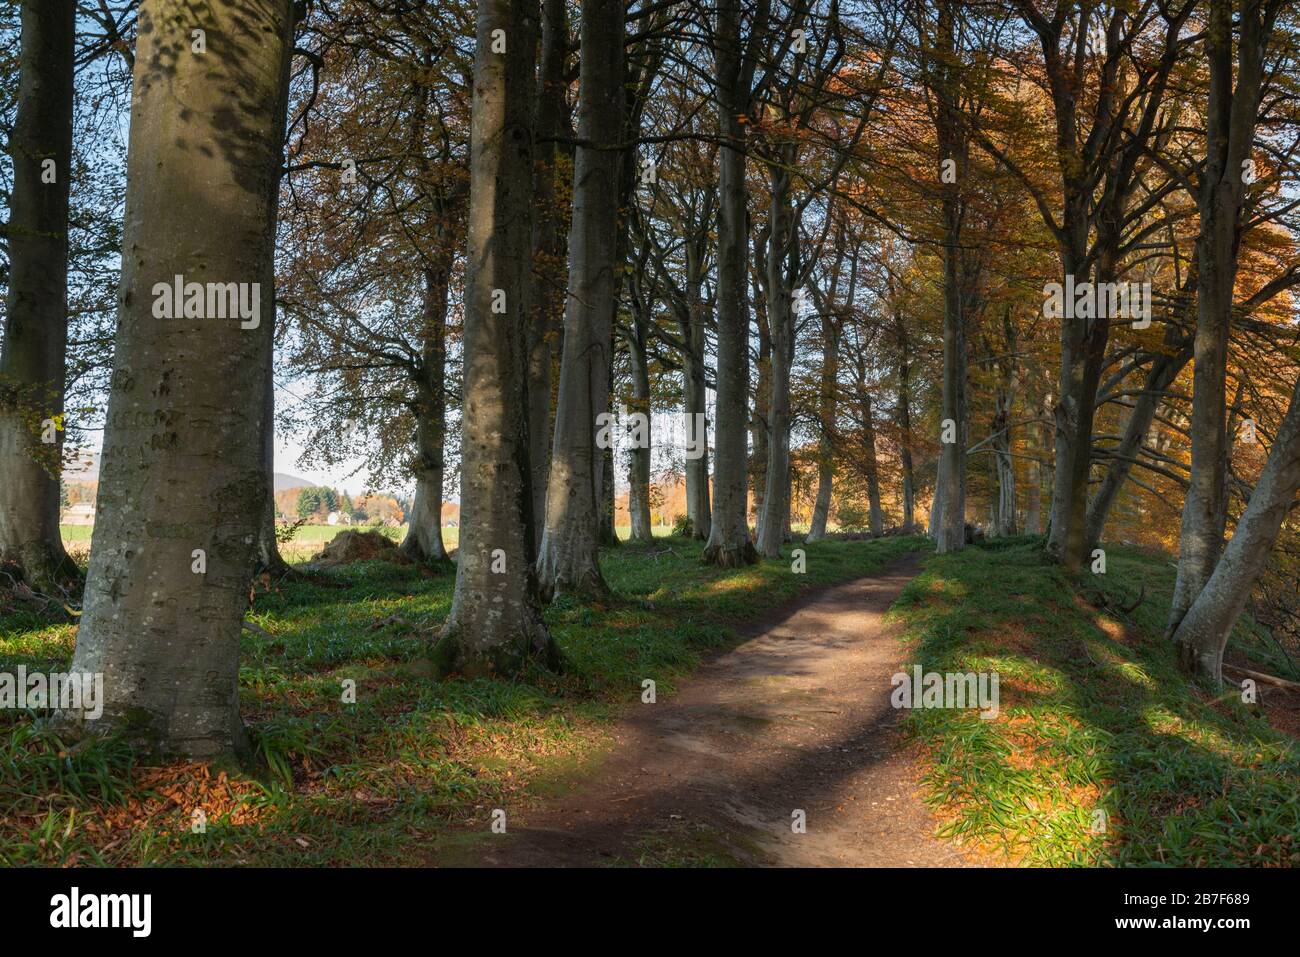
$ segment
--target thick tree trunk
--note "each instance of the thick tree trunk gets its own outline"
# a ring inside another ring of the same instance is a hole
[[[29,0],[22,4],[19,83],[15,122],[9,140],[13,179],[7,228],[9,271],[3,346],[0,352],[0,564],[12,564],[36,588],[55,590],[76,580],[79,572],[62,545],[59,522],[67,319],[68,219],[72,145],[75,3],[71,0]]]
[[[614,0],[586,0],[582,3],[580,96],[578,131],[580,141],[575,162],[572,223],[569,240],[570,281],[544,534],[536,566],[542,595],[548,599],[564,594],[600,594],[607,590],[598,565],[598,548],[604,523],[606,458],[597,441],[600,418],[608,412],[619,219],[622,154],[609,147],[619,141],[623,128],[623,4]]]
[[[1227,547],[1209,579],[1175,629],[1173,637],[1178,648],[1180,661],[1185,670],[1208,678],[1216,684],[1220,683],[1223,652],[1229,635],[1263,570],[1300,486],[1300,383],[1299,379],[1293,390],[1288,409],[1255,489]]]
[[[688,294],[688,328],[683,330],[689,348],[683,357],[683,386],[687,431],[691,440],[698,439],[698,443],[685,461],[687,512],[695,539],[706,541],[710,538],[711,523],[707,421],[705,347],[705,307],[701,291],[702,267],[693,246],[688,251],[688,280],[691,284]]]
[[[414,406],[416,425],[415,493],[406,537],[401,546],[403,553],[416,561],[440,562],[448,559],[441,532],[441,516],[445,467],[444,450],[446,442],[446,396],[445,389],[447,302],[449,275],[444,265],[424,269],[424,327],[421,359]]]
[[[710,535],[703,554],[704,561],[727,568],[757,561],[757,554],[750,539],[747,522],[746,441],[746,407],[749,373],[747,287],[747,240],[745,174],[746,127],[740,116],[748,111],[749,83],[740,54],[741,31],[738,0],[720,0],[717,11],[716,61],[719,126],[723,141],[720,152],[717,288],[717,352],[714,498]],[[765,30],[766,24],[755,24],[753,29]]]
[[[1211,0],[1205,40],[1210,73],[1206,135],[1207,154],[1198,201],[1200,228],[1197,244],[1197,281],[1198,315],[1194,344],[1191,473],[1182,515],[1179,563],[1168,626],[1172,635],[1213,572],[1222,548],[1227,492],[1228,439],[1226,427],[1226,380],[1228,344],[1238,265],[1242,205],[1246,196],[1242,168],[1251,156],[1258,113],[1264,53],[1277,4],[1260,4],[1242,13],[1238,57],[1233,56],[1233,4],[1228,0]]]
[[[528,331],[529,355],[528,380],[531,478],[535,542],[543,538],[552,437],[552,368],[564,312],[567,261],[561,225],[562,215],[556,182],[559,151],[558,142],[565,105],[565,69],[568,52],[567,6],[565,0],[544,0],[542,7],[541,50],[535,130],[537,156],[534,193],[535,222],[533,229],[533,309]]]
[[[528,440],[527,367],[533,187],[532,132],[537,5],[534,0],[480,0],[477,8],[475,68],[472,107],[469,223],[463,323],[464,351],[460,534],[455,591],[450,615],[432,655],[439,672],[459,671],[471,675],[515,672],[531,657],[558,667],[559,654],[543,622],[536,594]],[[508,53],[492,53],[493,32],[505,30]],[[504,314],[493,310],[497,303],[504,305]]]
[[[209,3],[197,22],[178,0],[144,0],[140,8],[131,121],[119,323],[107,414],[98,505],[84,605],[72,670],[104,674],[104,709],[99,729],[120,730],[147,750],[209,758],[243,750],[237,683],[240,635],[265,499],[263,396],[272,329],[269,312],[222,318],[201,307],[204,317],[167,318],[167,300],[178,275],[187,283],[247,284],[248,305],[255,287],[261,304],[274,301],[272,201],[281,161],[284,96],[293,36],[293,3]],[[205,29],[207,52],[191,52],[190,30]]]

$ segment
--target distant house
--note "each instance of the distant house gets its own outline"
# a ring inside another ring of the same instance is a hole
[[[351,519],[348,514],[336,511],[329,513],[326,520],[328,524],[332,526],[337,525],[351,525]]]
[[[95,516],[95,504],[88,502],[81,502],[70,506],[62,511],[60,518],[60,523],[66,525],[93,525]]]

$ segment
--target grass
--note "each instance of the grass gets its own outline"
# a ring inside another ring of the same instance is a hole
[[[605,730],[620,709],[639,700],[642,680],[652,678],[664,695],[709,652],[736,642],[735,626],[811,588],[861,576],[925,545],[918,537],[806,545],[807,572],[794,575],[789,559],[726,572],[700,564],[701,544],[674,538],[606,550],[601,564],[613,595],[595,604],[562,599],[547,608],[546,619],[570,662],[566,674],[529,673],[516,680],[435,681],[426,676],[422,653],[450,609],[452,566],[432,569],[375,562],[334,569],[327,583],[300,582],[258,595],[248,618],[260,629],[244,636],[240,672],[241,708],[260,759],[255,773],[178,763],[147,767],[111,739],[68,744],[33,713],[0,712],[0,864],[351,866],[473,862],[495,808],[516,808],[597,764],[610,745]],[[0,670],[65,668],[74,646],[75,626],[0,605]],[[647,847],[647,860],[705,864],[715,856],[707,847],[682,852]],[[347,681],[355,682],[356,704],[342,701]]]
[[[1108,545],[1106,573],[1072,581],[1044,558],[1040,539],[1021,538],[929,559],[925,572],[908,585],[892,612],[905,623],[914,663],[935,672],[999,672],[1002,710],[995,720],[981,720],[973,710],[915,709],[904,725],[927,754],[926,795],[943,820],[940,834],[973,842],[1009,861],[1028,865],[1209,866],[1300,864],[1300,757],[1294,740],[1272,730],[1258,710],[1241,703],[1239,691],[1216,695],[1185,683],[1163,632],[1175,572],[1167,555]],[[1238,627],[1232,645],[1265,661],[1269,648],[1248,620]],[[1128,616],[1115,609],[1131,606],[1145,583],[1145,600]]]

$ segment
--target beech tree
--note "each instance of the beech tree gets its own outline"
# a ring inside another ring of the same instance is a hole
[[[569,593],[597,593],[607,590],[599,569],[598,554],[605,469],[603,416],[608,415],[616,296],[615,274],[618,251],[618,223],[622,165],[621,152],[613,148],[623,134],[624,0],[584,0],[582,4],[578,137],[573,184],[573,214],[569,237],[569,284],[545,524],[536,567],[544,598]]]
[[[558,667],[558,651],[541,617],[535,573],[526,381],[532,235],[533,131],[537,6],[529,0],[483,0],[477,7],[470,161],[470,197],[464,315],[464,353],[461,476],[461,533],[452,608],[432,654],[437,668],[471,675],[514,671],[531,658]]]
[[[78,572],[62,545],[59,524],[68,315],[69,194],[72,171],[73,106],[76,3],[71,0],[31,0],[22,4],[20,65],[16,117],[9,145],[14,176],[7,229],[9,268],[3,342],[0,348],[0,564],[9,564],[37,588],[56,589],[75,580]]]
[[[143,0],[136,51],[120,308],[95,530],[73,670],[104,674],[104,714],[99,726],[122,730],[152,749],[211,758],[245,747],[237,690],[239,640],[265,495],[261,409],[271,324],[261,322],[260,293],[271,294],[274,207],[294,25],[292,2],[213,2],[198,16],[177,0]],[[208,308],[231,286],[240,288],[238,314]],[[169,302],[176,283],[183,298]]]

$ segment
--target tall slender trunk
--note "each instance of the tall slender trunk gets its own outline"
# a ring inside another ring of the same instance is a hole
[[[750,417],[750,441],[752,449],[747,473],[755,520],[755,547],[761,541],[768,466],[770,455],[770,427],[772,380],[772,345],[767,302],[757,282],[754,289],[754,319],[758,340],[758,353],[753,408]],[[765,259],[766,253],[756,249],[754,257]]]
[[[790,378],[795,346],[792,292],[787,281],[787,268],[794,247],[795,215],[790,203],[791,175],[786,167],[769,167],[770,179],[770,197],[769,233],[765,261],[768,324],[771,340],[767,429],[767,457],[762,511],[757,548],[763,557],[778,558],[790,519],[790,442],[791,420]],[[791,149],[787,157],[792,161],[795,153]]]
[[[807,541],[816,541],[825,537],[832,497],[834,470],[834,439],[836,428],[836,406],[838,371],[838,355],[842,321],[825,312],[821,319],[821,331],[823,348],[818,400],[818,414],[820,429],[818,448],[818,484]]]
[[[628,339],[634,405],[632,411],[646,416],[646,443],[636,445],[630,450],[629,487],[630,540],[648,542],[653,541],[650,501],[651,457],[651,413],[648,361],[646,346],[647,318],[637,316],[634,322],[634,333]]]
[[[965,317],[966,285],[965,252],[962,246],[963,203],[958,182],[944,184],[942,210],[945,233],[943,244],[944,278],[942,421],[953,433],[941,445],[941,512],[937,526],[936,545],[940,553],[961,550],[965,543],[965,484],[967,433],[966,383],[967,369]],[[961,172],[967,169],[968,144],[961,130],[956,69],[956,13],[950,0],[946,0],[940,7],[936,45],[942,58],[934,88],[939,104],[937,115],[937,139],[942,159],[953,159]]]
[[[73,91],[76,4],[71,0],[31,0],[22,4],[19,84],[15,122],[8,142],[14,171],[7,228],[9,271],[3,346],[0,352],[0,564],[13,564],[38,590],[73,583],[79,573],[63,547],[59,525],[67,324],[68,222],[72,151]]]
[[[258,311],[232,318],[226,308],[210,315],[214,294],[195,310],[196,299],[169,303],[174,282],[247,285],[248,303],[273,301],[273,203],[284,138],[283,90],[292,49],[293,3],[212,2],[196,22],[180,0],[143,0],[139,15],[129,153],[119,321],[107,414],[98,504],[84,604],[72,671],[104,674],[103,714],[98,728],[122,731],[147,750],[207,758],[241,751],[246,745],[238,710],[237,680],[240,634],[265,498],[263,398],[273,322]],[[191,52],[190,31],[200,25],[206,32],[207,52]]]
[[[895,312],[895,326],[899,342],[898,387],[897,398],[897,423],[900,435],[900,459],[902,470],[903,494],[903,534],[912,534],[915,529],[915,482],[912,449],[913,436],[911,418],[911,380],[910,343],[901,314]]]
[[[620,0],[585,0],[582,4],[579,122],[579,145],[575,161],[572,224],[569,237],[570,287],[565,316],[565,335],[547,499],[547,515],[536,568],[542,596],[548,599],[565,593],[598,594],[608,590],[599,570],[598,551],[602,526],[607,524],[605,483],[608,443],[598,448],[598,429],[609,408],[609,387],[613,340],[622,155],[611,147],[623,134],[623,35],[624,7]]]
[[[691,524],[693,537],[700,540],[709,540],[711,527],[707,423],[705,347],[705,306],[701,290],[703,281],[701,257],[693,245],[688,250],[688,326],[683,331],[687,349],[683,357],[683,391],[688,433],[692,439],[698,439],[698,443],[685,463],[687,514]]]
[[[745,179],[745,156],[747,128],[741,116],[749,111],[750,84],[740,51],[741,35],[739,0],[718,0],[715,56],[719,126],[723,141],[720,150],[717,286],[717,350],[714,497],[710,535],[703,554],[704,561],[724,567],[753,563],[757,558],[747,526],[746,437],[746,408],[749,372],[747,288],[747,235]],[[754,23],[750,30],[765,31],[766,23]]]
[[[1040,535],[1041,530],[1042,475],[1038,455],[1042,441],[1040,424],[1035,420],[1028,425],[1028,436],[1031,459],[1029,463],[1027,480],[1025,534],[1030,535]]]
[[[552,369],[564,308],[567,263],[556,179],[562,116],[565,106],[565,68],[568,51],[567,6],[565,0],[544,0],[542,7],[541,50],[535,129],[537,161],[535,170],[534,207],[536,211],[532,240],[533,284],[533,310],[528,331],[528,359],[529,437],[534,531],[535,541],[540,542],[543,536],[552,436]]]
[[[415,493],[406,537],[401,546],[403,553],[416,561],[437,562],[448,559],[441,532],[441,516],[445,467],[444,450],[446,442],[446,399],[445,388],[447,305],[449,274],[444,264],[424,269],[422,354],[415,385],[416,397],[413,405],[416,423]]]
[[[869,528],[872,535],[878,537],[884,532],[881,498],[873,404],[870,393],[865,390],[865,381],[861,387],[861,404],[863,424],[863,453],[868,489],[869,517]]]
[[[559,666],[559,653],[545,626],[537,600],[530,483],[527,363],[533,194],[532,133],[537,6],[535,0],[480,0],[477,9],[471,132],[470,196],[463,324],[464,352],[461,473],[461,521],[456,580],[451,611],[432,656],[437,671],[474,675],[515,672],[531,657]],[[505,30],[508,53],[492,52],[494,31]],[[505,306],[504,314],[493,310],[497,302]]]

